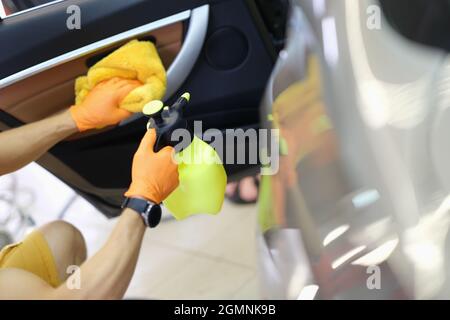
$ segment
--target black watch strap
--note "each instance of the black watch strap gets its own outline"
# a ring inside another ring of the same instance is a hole
[[[125,198],[125,199],[122,205],[122,209],[127,208],[133,209],[135,211],[143,218],[144,222],[147,227],[152,228],[156,227],[160,223],[162,212],[160,205],[154,203],[143,199],[135,198]]]

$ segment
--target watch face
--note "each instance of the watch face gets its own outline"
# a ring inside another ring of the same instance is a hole
[[[153,205],[149,213],[146,218],[147,222],[147,225],[151,228],[153,228],[157,226],[160,222],[162,214],[162,210],[160,206],[158,205]]]

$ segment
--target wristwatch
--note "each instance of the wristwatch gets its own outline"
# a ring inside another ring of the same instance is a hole
[[[137,198],[130,198],[126,197],[122,205],[122,209],[127,208],[133,209],[135,211],[143,218],[144,222],[147,227],[152,228],[156,227],[160,223],[162,212],[160,205],[143,199]]]

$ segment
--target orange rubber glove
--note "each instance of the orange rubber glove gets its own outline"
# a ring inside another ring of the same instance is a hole
[[[85,99],[81,104],[73,106],[70,109],[71,114],[80,132],[81,131],[97,128],[102,128],[110,125],[114,125],[125,119],[131,115],[130,112],[119,108],[119,105],[123,99],[127,96],[129,92],[142,85],[139,81],[133,80],[128,80],[117,78],[112,78],[112,79],[102,82],[95,86],[91,92],[87,95]]]
[[[147,131],[137,151],[134,156],[132,168],[132,182],[129,189],[125,194],[126,197],[138,197],[147,199],[159,205],[172,191],[176,189],[179,183],[178,176],[178,167],[172,157],[174,150],[172,147],[165,147],[156,154],[153,149],[156,139],[156,133],[155,128]]]

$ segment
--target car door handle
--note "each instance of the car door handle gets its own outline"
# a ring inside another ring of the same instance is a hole
[[[187,78],[192,70],[194,65],[198,58],[205,40],[208,25],[209,15],[209,5],[205,5],[200,7],[199,7],[192,10],[188,30],[180,52],[170,66],[167,72],[167,84],[168,82],[166,93],[164,99],[170,98],[181,86]]]
[[[205,40],[208,26],[209,16],[209,5],[204,5],[191,10],[190,15],[190,19],[187,33],[180,51],[170,66],[167,71],[167,88],[163,100],[169,99],[172,95],[178,91],[189,75],[193,68],[199,56]],[[121,126],[126,125],[142,117],[143,113],[137,113],[118,124]]]

